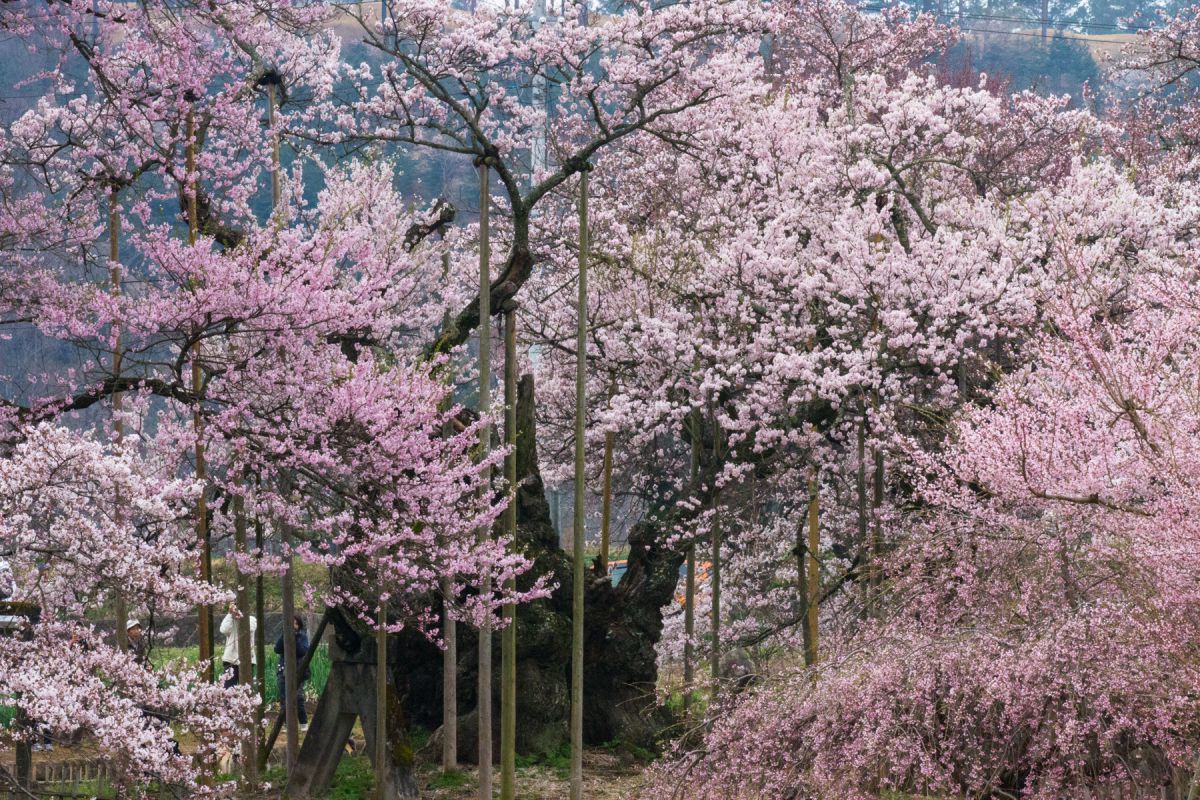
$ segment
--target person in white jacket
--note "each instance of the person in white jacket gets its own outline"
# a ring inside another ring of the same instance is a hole
[[[10,600],[15,590],[15,581],[13,571],[8,561],[2,556],[0,556],[0,601]]]
[[[235,604],[230,604],[228,610],[220,625],[220,631],[225,637],[225,646],[222,658],[223,664],[224,684],[226,688],[235,686],[240,682],[239,659],[239,651],[237,631],[237,610]],[[250,636],[250,656],[251,664],[256,666],[256,654],[255,639],[257,631],[257,619],[252,614],[249,618]]]

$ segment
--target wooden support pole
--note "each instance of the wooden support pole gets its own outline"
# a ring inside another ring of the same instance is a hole
[[[297,707],[297,697],[299,686],[297,667],[296,641],[292,629],[293,621],[295,616],[292,541],[290,527],[287,523],[281,523],[281,544],[284,552],[285,568],[281,580],[283,623],[284,679],[283,717],[285,721],[286,733],[286,746],[285,763],[288,774],[292,772],[299,750],[299,729]]]
[[[203,419],[200,401],[204,387],[201,363],[203,354],[201,345],[197,342],[192,346],[191,361],[191,389],[197,399],[193,414],[193,422],[196,439],[194,449],[196,478],[201,487],[196,510],[196,534],[200,549],[199,577],[206,583],[211,583],[211,550],[208,524],[205,450],[203,442]],[[186,117],[186,132],[185,159],[187,172],[185,190],[187,213],[189,246],[195,246],[198,238],[198,205],[199,181],[196,164],[196,140],[197,132],[193,111],[189,110]],[[198,610],[199,655],[202,675],[210,682],[215,679],[213,624],[211,605],[203,604]]]
[[[442,773],[456,771],[458,767],[457,750],[458,726],[457,676],[458,666],[457,635],[457,624],[450,612],[454,591],[454,581],[452,576],[447,575],[442,578],[441,585],[444,607],[442,627],[444,645],[443,658],[443,708],[442,741]],[[448,250],[442,254],[442,274],[444,280],[448,280],[450,268],[450,254]],[[443,316],[443,325],[448,324],[449,316],[448,310]]]
[[[598,570],[601,575],[607,574],[609,562],[611,531],[612,481],[615,439],[614,432],[608,431],[605,435],[604,453],[603,458],[601,536]]]
[[[387,744],[387,694],[388,690],[387,657],[388,642],[387,625],[387,599],[384,595],[380,600],[378,615],[378,627],[376,633],[376,664],[374,754],[375,800],[386,800],[390,762]]]
[[[506,625],[502,638],[501,691],[501,800],[515,800],[516,676],[516,605],[509,603],[502,608]],[[511,302],[505,311],[504,344],[505,349],[504,380],[505,418],[504,438],[508,450],[505,460],[505,475],[509,501],[503,516],[504,536],[511,542],[515,542],[517,525],[516,501],[517,467],[516,455],[517,421],[516,409],[517,395],[516,307]],[[515,591],[515,579],[509,578],[505,585],[507,592]]]
[[[588,176],[590,165],[580,173],[577,323],[574,492],[571,695],[570,739],[571,743],[570,800],[582,800],[584,636],[585,564],[585,437],[587,318],[587,273],[589,253],[588,208]]]
[[[721,650],[721,565],[722,525],[721,493],[714,475],[713,498],[713,525],[711,539],[711,561],[709,571],[709,577],[711,597],[711,617],[710,624],[711,638],[710,667],[712,684],[711,699],[714,705],[718,697],[721,672],[720,666]],[[722,456],[720,448],[721,434],[721,426],[714,417],[713,422],[713,444],[714,468],[719,469]]]
[[[255,578],[255,613],[259,635],[255,641],[257,668],[256,680],[257,684],[257,690],[260,700],[256,714],[256,725],[261,725],[265,715],[266,693],[266,653],[265,646],[266,628],[264,582],[264,578],[261,572]],[[264,543],[264,526],[261,519],[256,518],[254,523],[255,533],[255,548],[258,553],[262,554]],[[265,766],[265,761],[260,760],[260,765]]]
[[[684,685],[683,706],[685,714],[690,711],[694,678],[694,645],[695,623],[694,612],[695,608],[696,570],[695,543],[688,544],[686,551],[685,597],[684,612],[685,641],[684,648]],[[690,493],[697,498],[699,490],[699,463],[700,459],[699,428],[695,411],[689,417],[691,445],[690,460]]]
[[[804,641],[805,649],[805,661],[807,666],[814,667],[818,662],[819,639],[818,634],[818,621],[820,590],[819,557],[820,536],[819,529],[819,483],[815,469],[809,484],[807,563],[807,589],[806,604],[807,610]]]
[[[121,295],[121,269],[119,263],[120,214],[117,189],[115,185],[109,190],[108,203],[109,272],[111,293],[115,296]],[[126,627],[128,619],[128,607],[124,591],[118,588],[115,595],[116,641],[118,649],[123,652],[128,651],[129,645]],[[121,417],[123,393],[115,390],[112,395],[113,429],[118,448],[122,445],[124,425]],[[112,366],[114,380],[119,382],[122,365],[121,333],[118,326],[114,323]],[[114,498],[117,519],[122,519],[124,502],[119,493]]]
[[[491,327],[489,213],[490,209],[489,166],[486,158],[480,160],[478,167],[480,197],[479,224],[479,412],[484,415],[490,410],[491,402],[490,380],[491,376]],[[479,630],[478,644],[477,729],[478,797],[482,800],[492,800],[493,767],[492,716],[492,633],[489,615]],[[490,448],[491,440],[490,426],[483,426],[480,432],[481,457],[485,457]],[[490,529],[486,525],[477,532],[479,542],[490,540]],[[492,591],[489,579],[485,578],[480,590],[486,598]],[[484,491],[490,491],[490,468],[486,470]]]
[[[253,651],[252,630],[250,624],[250,610],[249,594],[246,587],[247,577],[238,566],[235,558],[235,603],[238,613],[236,636],[238,645],[239,667],[239,684],[252,687],[255,681],[253,662]],[[241,759],[244,780],[248,787],[256,787],[258,783],[257,736],[257,720],[252,717],[243,740]],[[237,556],[245,556],[247,552],[247,520],[242,492],[243,482],[238,480],[233,500],[234,512],[234,549]],[[263,631],[259,630],[259,638],[263,637]]]

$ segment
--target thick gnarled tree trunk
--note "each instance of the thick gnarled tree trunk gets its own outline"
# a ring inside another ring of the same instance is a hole
[[[613,587],[607,575],[589,573],[586,593],[584,735],[587,744],[601,744],[617,739],[646,748],[655,747],[657,734],[672,720],[655,701],[657,674],[655,647],[662,633],[662,608],[672,600],[683,554],[662,548],[658,529],[642,522],[630,532],[628,566],[619,586]],[[523,754],[553,754],[561,751],[569,741],[570,620],[572,571],[568,554],[562,551],[553,527],[536,456],[533,381],[526,375],[518,387],[517,497],[518,545],[535,564],[519,583],[526,589],[538,575],[547,575],[557,588],[549,598],[518,607],[517,690],[517,751]],[[317,797],[327,791],[356,719],[361,717],[368,754],[374,751],[375,651],[372,638],[335,612],[331,672],[287,788],[288,797]],[[442,721],[442,657],[439,650],[418,634],[405,632],[389,639],[389,709],[390,799],[418,796],[409,731],[412,722],[436,728]],[[476,714],[477,638],[473,630],[459,628],[458,709],[458,753],[464,759],[476,753]]]

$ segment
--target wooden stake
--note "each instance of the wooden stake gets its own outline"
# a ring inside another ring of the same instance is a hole
[[[258,695],[260,699],[256,712],[255,726],[261,726],[266,710],[266,653],[265,646],[266,628],[264,586],[264,578],[260,572],[255,578],[255,613],[259,635],[255,641],[257,668],[256,678]],[[257,552],[262,553],[264,542],[264,528],[262,520],[256,518],[254,523],[255,533],[255,547]],[[265,767],[264,760],[260,760],[260,766]]]
[[[238,645],[239,665],[239,684],[252,687],[255,680],[252,653],[253,644],[250,623],[250,607],[245,576],[238,567],[235,558],[235,604],[239,614],[236,633]],[[241,759],[244,780],[250,788],[258,785],[257,732],[257,721],[252,718],[245,734]],[[247,521],[244,504],[244,498],[241,493],[242,481],[238,480],[233,500],[234,514],[234,546],[236,555],[245,555],[247,551]],[[260,628],[259,633],[260,640],[264,633]]]
[[[115,296],[121,295],[121,272],[119,264],[119,248],[120,220],[117,187],[110,187],[108,202],[109,271],[111,293]],[[128,616],[127,600],[123,591],[118,589],[115,597],[116,641],[119,651],[128,652],[128,637],[126,627]],[[123,442],[123,421],[121,417],[123,393],[115,390],[112,395],[113,426],[116,443],[119,448]],[[121,372],[122,358],[121,336],[119,328],[114,324],[113,376],[115,381],[119,381]],[[123,501],[118,492],[114,499],[118,520],[122,515]]]
[[[284,652],[284,688],[283,709],[286,733],[286,744],[285,763],[288,774],[292,772],[299,751],[299,731],[297,709],[298,684],[296,642],[291,629],[295,615],[293,575],[293,556],[291,550],[291,539],[290,526],[284,522],[281,526],[281,541],[284,552],[285,569],[281,578],[282,605],[284,632],[283,638]]]
[[[192,347],[191,368],[191,388],[196,400],[193,417],[196,440],[194,451],[196,479],[202,486],[197,502],[196,532],[201,552],[199,568],[201,580],[211,584],[211,550],[207,518],[207,497],[205,451],[203,440],[203,420],[200,400],[203,390],[203,377],[201,368],[202,348],[197,341]],[[188,245],[195,246],[198,236],[198,213],[197,198],[199,190],[199,180],[196,174],[196,129],[193,111],[189,110],[186,119],[186,149],[185,156],[188,184],[185,190],[188,222]],[[199,655],[202,673],[210,683],[215,679],[212,609],[211,605],[200,605],[199,610]]]
[[[583,709],[585,562],[585,440],[587,321],[587,276],[589,239],[588,234],[588,167],[580,173],[576,373],[573,557],[571,710],[570,731],[571,745],[570,800],[582,800]]]
[[[820,542],[819,525],[819,484],[815,469],[809,484],[807,562],[807,609],[805,645],[805,661],[807,666],[812,667],[818,663],[818,620],[820,589],[819,561],[818,556]]]
[[[374,744],[374,760],[375,796],[377,800],[386,800],[389,761],[387,743],[387,697],[388,687],[387,664],[387,609],[386,600],[381,597],[378,615],[379,626],[376,632],[376,698]]]
[[[491,371],[491,330],[489,212],[490,208],[489,167],[486,159],[481,159],[478,166],[480,191],[479,303],[479,409],[481,414],[488,413],[491,403],[490,381]],[[478,687],[477,691],[478,797],[482,800],[492,800],[492,757],[493,753],[492,730],[492,637],[490,614],[480,628],[478,651]],[[491,431],[488,425],[480,430],[480,443],[481,457],[485,457],[491,445]],[[484,525],[477,533],[480,543],[490,539],[490,529]],[[493,590],[486,576],[480,590],[486,598]],[[485,473],[485,485],[490,486],[490,467]]]
[[[447,576],[440,582],[444,601],[443,624],[443,638],[445,645],[443,656],[443,689],[442,766],[443,774],[457,770],[457,714],[458,710],[457,693],[457,639],[456,620],[448,613],[454,590],[453,577]],[[448,251],[443,253],[442,260],[443,279],[448,279],[450,266],[450,256]],[[448,310],[443,316],[443,326],[449,322]]]
[[[856,476],[858,547],[866,551],[868,560],[871,555],[868,529],[868,508],[865,449],[865,406],[857,427],[857,465]],[[869,616],[872,603],[872,584],[868,579],[863,588],[864,604],[863,613]]]
[[[709,573],[711,596],[711,659],[710,664],[712,684],[711,694],[712,702],[716,702],[719,693],[721,645],[721,621],[720,617],[721,585],[721,540],[722,536],[721,499],[720,489],[716,486],[714,477],[713,496],[713,527],[711,541],[711,561]],[[713,446],[714,466],[721,464],[720,442],[721,430],[719,422],[714,418],[713,422],[714,442]]]
[[[504,606],[503,613],[506,624],[502,638],[501,693],[501,800],[515,800],[516,678],[516,606],[510,603]],[[509,503],[505,510],[503,520],[504,535],[515,544],[517,525],[516,493],[517,475],[516,450],[517,431],[516,402],[517,363],[516,340],[516,308],[511,306],[505,310],[504,344],[505,348],[504,390],[505,400],[505,443],[508,449],[505,461],[505,476],[509,494]],[[509,591],[515,591],[515,580],[510,578],[504,587]]]
[[[690,711],[694,678],[694,647],[693,642],[695,631],[694,619],[695,599],[695,578],[696,570],[695,543],[688,545],[686,553],[685,597],[684,616],[685,634],[684,657],[684,685],[683,706],[685,714]],[[699,433],[696,415],[694,411],[688,419],[691,430],[690,477],[690,491],[694,498],[699,493]]]
[[[602,512],[601,527],[601,540],[599,558],[599,571],[601,575],[607,574],[609,562],[612,493],[612,480],[615,434],[610,431],[605,433],[605,441],[603,463]]]

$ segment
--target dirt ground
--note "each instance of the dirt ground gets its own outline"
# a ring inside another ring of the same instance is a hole
[[[587,751],[584,760],[584,795],[590,800],[633,800],[642,784],[642,772],[644,765],[629,762],[607,751]],[[516,800],[566,800],[569,796],[569,775],[566,770],[543,766],[518,767],[516,774]],[[423,770],[422,797],[431,800],[475,800],[477,787],[477,771],[473,768],[464,772],[462,785],[451,788],[436,788],[440,773],[436,767],[431,766]],[[494,775],[495,792],[499,792],[499,770]]]

